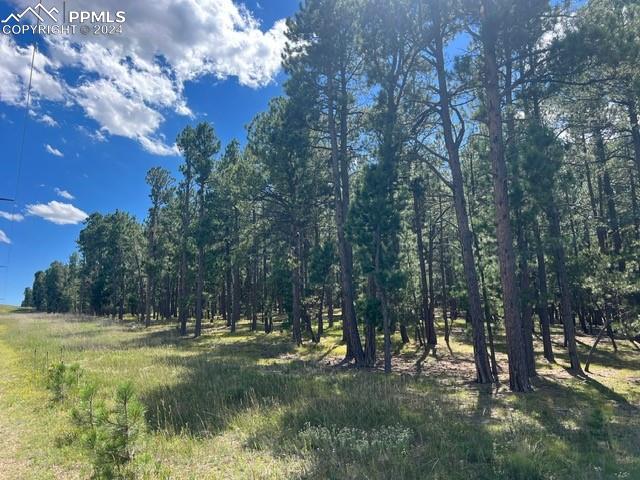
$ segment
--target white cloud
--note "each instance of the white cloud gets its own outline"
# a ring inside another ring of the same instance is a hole
[[[77,125],[75,128],[80,132],[84,134],[93,140],[97,142],[103,142],[107,141],[105,136],[100,130],[96,130],[93,132],[86,128],[85,126],[81,125]],[[78,156],[78,154],[75,155]]]
[[[70,204],[58,202],[59,201],[52,201],[47,204],[37,204],[27,205],[27,212],[32,215],[40,217],[46,220],[59,225],[76,224],[80,223],[86,219],[89,216],[83,211]]]
[[[42,98],[63,102],[69,106],[80,105],[87,116],[97,122],[100,132],[135,139],[148,152],[160,155],[175,155],[177,150],[163,141],[157,132],[168,113],[186,116],[194,116],[183,95],[185,82],[197,80],[206,74],[221,79],[235,77],[241,85],[257,88],[272,82],[281,67],[281,54],[285,41],[286,21],[280,20],[265,30],[245,7],[230,0],[156,0],[152,2],[141,2],[137,0],[120,0],[118,10],[127,11],[122,35],[106,35],[86,37],[46,36],[46,56],[38,52],[36,64],[37,82],[34,76],[34,90]],[[3,85],[0,101],[19,103],[24,97],[31,50],[17,46],[11,39],[0,40],[0,81]],[[74,0],[74,8],[79,10],[110,11],[115,9],[111,0]],[[80,74],[69,85],[59,78],[57,73],[63,68],[75,68]],[[32,0],[17,0],[21,8],[30,5]]]
[[[106,141],[106,137],[105,136],[100,130],[96,130],[95,132],[91,134],[92,133],[89,134],[92,139],[98,142],[104,142]]]
[[[11,244],[11,241],[4,231],[0,230],[0,243]]]
[[[26,101],[26,97],[31,67],[31,61],[33,52],[31,47],[22,47],[17,45],[10,36],[0,34],[0,57],[2,61],[0,65],[0,101],[13,105],[23,105]],[[64,101],[66,94],[64,82],[58,78],[55,72],[58,65],[40,52],[35,54],[32,84],[32,94],[34,102],[43,99],[55,101]]]
[[[102,129],[111,134],[134,138],[143,135],[149,135],[156,131],[160,124],[164,119],[160,113],[144,104],[127,97],[117,89],[114,84],[106,80],[100,80],[95,82],[87,83],[77,88],[78,102],[85,110],[87,115],[102,125]]]
[[[63,157],[64,155],[61,151],[54,147],[48,144],[45,144],[45,148],[47,152],[55,156],[59,157]]]
[[[0,211],[0,218],[6,219],[6,220],[19,222],[23,220],[24,218],[23,214],[15,213],[15,214],[3,211]]]
[[[53,127],[57,127],[58,125],[57,121],[49,115],[48,114],[44,114],[38,118],[38,122],[39,121],[49,126]]]
[[[61,189],[55,186],[54,190],[57,195],[68,200],[72,200],[75,198],[71,193],[66,190]]]
[[[138,138],[138,139],[144,149],[150,153],[161,156],[176,156],[180,154],[178,147],[175,143],[170,147],[165,144],[162,140],[142,136]]]
[[[38,112],[32,109],[29,110],[29,115],[35,119],[37,121],[45,124],[52,127],[56,127],[59,126],[57,122],[54,118],[47,114],[41,114]]]

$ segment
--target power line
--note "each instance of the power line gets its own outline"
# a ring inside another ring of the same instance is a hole
[[[28,119],[30,110],[33,75],[36,53],[38,49],[37,37],[34,33],[33,39],[32,54],[30,67],[30,71],[26,97],[26,103],[23,121],[23,126],[20,144],[18,154],[15,191],[13,199],[5,198],[0,198],[0,201],[13,202],[13,214],[17,214],[17,202],[22,171],[22,167],[26,138]],[[9,266],[11,262],[12,243],[9,243],[7,247],[7,263],[4,267],[6,274],[6,280],[3,285],[3,298],[7,287]],[[38,5],[38,13],[41,13],[42,6]],[[40,25],[40,19],[38,18],[37,24]],[[13,233],[13,228],[11,228],[9,233]]]

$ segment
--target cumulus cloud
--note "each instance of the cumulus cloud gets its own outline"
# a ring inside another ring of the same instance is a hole
[[[0,243],[11,244],[11,241],[4,231],[0,230]]]
[[[85,110],[88,116],[102,125],[102,129],[111,134],[134,138],[151,134],[157,129],[164,118],[159,112],[147,106],[143,102],[139,102],[127,97],[110,82],[106,80],[86,83],[77,88],[78,101]]]
[[[24,216],[22,214],[16,213],[11,213],[4,211],[0,211],[0,218],[6,219],[6,220],[19,222],[23,220]]]
[[[72,200],[75,198],[71,193],[66,190],[61,189],[55,186],[54,190],[57,195],[68,200]]]
[[[29,214],[40,217],[46,220],[59,225],[78,224],[85,220],[88,216],[85,212],[77,208],[71,204],[63,203],[56,201],[52,201],[46,204],[35,204],[27,205],[26,209]]]
[[[48,144],[45,144],[45,148],[47,152],[55,156],[59,157],[63,157],[64,155],[61,151],[54,147]]]
[[[26,99],[32,56],[32,47],[22,47],[16,44],[9,35],[0,35],[0,57],[2,61],[0,65],[0,101],[13,105],[23,105]],[[66,96],[66,88],[64,82],[58,78],[56,71],[59,65],[40,52],[37,52],[34,59],[34,66],[32,82],[32,89],[33,101],[36,102],[40,99],[55,101],[63,101]]]
[[[221,79],[235,77],[240,84],[252,88],[258,88],[272,82],[281,67],[281,54],[285,41],[286,22],[282,19],[265,29],[246,7],[231,0],[156,0],[152,2],[141,2],[137,0],[120,0],[118,9],[127,12],[122,35],[103,35],[86,37],[60,36],[46,36],[46,55],[38,53],[33,87],[40,97],[82,107],[87,117],[97,122],[101,133],[126,137],[137,141],[146,150],[155,155],[176,155],[175,146],[167,145],[157,132],[168,113],[186,116],[193,115],[183,95],[185,81],[195,81],[206,74]],[[0,57],[4,58],[0,70],[0,81],[9,86],[0,92],[0,101],[17,104],[23,99],[30,58],[30,49],[18,46],[9,38],[0,39]],[[110,0],[74,0],[74,8],[80,10],[111,11],[115,8]],[[72,68],[81,72],[74,81],[64,82],[57,74],[64,68]],[[30,5],[31,0],[17,0],[21,8]]]

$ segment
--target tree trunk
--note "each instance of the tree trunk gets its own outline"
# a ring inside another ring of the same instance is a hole
[[[577,348],[573,320],[571,302],[571,295],[566,267],[565,251],[562,242],[559,215],[552,192],[549,192],[550,196],[547,209],[547,215],[549,223],[549,234],[554,255],[556,272],[560,293],[562,322],[564,327],[565,341],[569,354],[571,369],[578,373],[582,373]]]
[[[231,255],[231,249],[230,240],[226,240],[225,243],[225,286],[226,298],[225,302],[227,315],[226,318],[226,326],[230,328],[232,324],[233,308],[233,278],[232,271],[233,267]],[[228,229],[227,231],[227,237],[229,234]]]
[[[220,308],[220,312],[223,319],[226,322],[228,314],[227,313],[228,308],[227,307],[227,296],[226,285],[227,283],[226,278],[227,276],[226,271],[223,274],[222,290],[220,294],[220,302],[219,300]]]
[[[635,175],[630,167],[629,173],[631,200],[631,204],[633,220],[634,228],[634,235],[636,240],[640,240],[640,213],[637,196],[636,182]]]
[[[292,235],[294,243],[293,248],[293,253],[294,263],[291,276],[292,284],[292,333],[294,342],[298,345],[302,345],[301,324],[301,287],[300,264],[300,258],[301,242],[300,233],[294,230]]]
[[[458,226],[458,232],[461,244],[463,261],[463,267],[469,299],[469,312],[471,319],[473,334],[474,359],[476,370],[476,379],[478,383],[492,383],[493,379],[490,370],[486,346],[484,326],[478,281],[477,276],[472,244],[473,240],[470,228],[464,193],[463,177],[459,157],[459,146],[454,139],[453,134],[449,102],[449,95],[446,80],[443,41],[441,35],[436,35],[436,45],[435,49],[440,101],[440,107],[439,112],[441,117],[445,142],[448,155],[448,162],[451,170],[454,205]]]
[[[445,258],[444,248],[445,244],[444,227],[444,216],[442,208],[442,199],[439,197],[440,236],[439,247],[439,257],[441,284],[442,289],[441,293],[442,299],[442,313],[444,324],[444,334],[445,342],[449,350],[451,351],[450,342],[449,344],[450,330],[447,312],[448,296],[448,292],[446,275]]]
[[[257,245],[254,239],[251,248],[251,253],[249,259],[248,269],[249,285],[249,300],[251,312],[250,311],[251,319],[251,331],[257,331],[258,313],[258,306],[257,297],[259,289],[259,257],[257,251]],[[255,226],[257,219],[255,208],[252,212],[252,221]]]
[[[204,185],[200,185],[199,196],[199,209],[198,218],[199,230],[197,241],[197,268],[196,291],[196,300],[194,337],[200,337],[202,329],[203,303],[204,275],[204,243],[201,237],[203,234],[204,212]]]
[[[634,153],[634,162],[637,169],[637,173],[640,178],[640,129],[638,119],[637,108],[637,104],[635,99],[631,98],[628,104],[628,111],[631,129],[633,143]]]
[[[414,215],[414,230],[416,234],[416,243],[420,273],[419,277],[420,281],[420,301],[421,325],[424,330],[423,334],[428,345],[435,345],[435,328],[429,325],[432,321],[432,316],[430,319],[430,314],[429,293],[427,281],[427,272],[425,258],[425,250],[423,240],[423,217],[422,198],[420,186],[416,180],[412,184]]]
[[[519,294],[516,279],[515,257],[513,247],[513,237],[511,229],[506,165],[504,155],[499,85],[499,73],[496,58],[496,39],[497,25],[494,25],[495,15],[491,2],[484,0],[482,35],[485,72],[484,84],[486,96],[489,137],[489,156],[491,160],[494,189],[494,201],[496,213],[497,240],[501,282],[503,290],[504,318],[507,341],[507,353],[509,361],[510,390],[524,392],[531,390],[522,335],[522,323],[518,306]]]
[[[155,279],[153,278],[152,269],[148,267],[147,270],[147,279],[145,293],[146,300],[145,303],[145,316],[144,314],[145,327],[149,327],[151,323],[152,284],[155,284]],[[155,244],[156,212],[156,206],[154,205],[151,216],[149,228],[148,243],[148,250],[151,262],[156,262],[155,253]]]
[[[121,322],[123,320],[125,307],[125,284],[124,275],[121,282],[121,288],[119,304],[118,311],[118,318]]]
[[[427,254],[428,288],[428,296],[429,300],[428,305],[426,331],[426,336],[427,345],[434,346],[437,344],[437,335],[435,327],[435,301],[434,282],[433,267],[434,247],[435,225],[430,225]]]
[[[583,133],[582,139],[584,147],[584,157],[585,175],[587,183],[587,189],[589,196],[590,204],[593,216],[593,219],[598,218],[598,213],[596,201],[594,193],[593,185],[589,163],[587,156],[586,140]]]
[[[321,336],[324,332],[323,317],[323,313],[324,301],[326,285],[323,283],[321,290],[319,301],[318,313],[317,320],[318,327],[317,328],[318,336]]]
[[[187,274],[187,259],[190,205],[191,171],[190,165],[187,162],[187,169],[185,175],[185,183],[182,204],[181,224],[182,230],[182,236],[180,258],[179,308],[178,309],[180,328],[180,335],[187,335],[188,302],[187,297],[188,293]]]
[[[624,271],[625,267],[624,260],[619,258],[622,248],[622,240],[615,201],[614,191],[611,182],[610,177],[606,163],[606,153],[602,133],[600,129],[596,128],[594,133],[596,144],[596,157],[600,164],[602,171],[602,186],[607,208],[608,225],[611,232],[612,238],[613,253],[618,259],[618,266],[620,271]]]
[[[548,291],[546,273],[546,267],[542,242],[538,223],[535,218],[533,222],[533,227],[536,251],[537,265],[538,294],[537,299],[540,322],[541,332],[543,343],[544,356],[550,362],[555,362],[554,357],[551,340],[548,304]]]
[[[505,52],[506,62],[504,88],[506,119],[506,134],[505,163],[512,168],[512,189],[515,193],[514,198],[513,209],[516,228],[516,245],[519,271],[517,275],[518,287],[520,298],[520,313],[522,329],[522,338],[527,368],[530,378],[536,375],[533,345],[533,331],[530,280],[528,243],[525,232],[525,219],[523,213],[523,196],[522,189],[520,181],[521,169],[518,163],[518,154],[516,147],[515,121],[514,117],[512,96],[513,90],[512,82],[513,70],[512,52],[509,44]]]
[[[475,228],[473,222],[473,208],[470,208],[469,215],[470,226],[472,230],[473,246],[475,250],[475,256],[476,256],[484,310],[484,315],[487,331],[487,337],[489,348],[491,371],[495,382],[499,383],[498,369],[495,351],[492,323],[494,317],[491,312],[483,265],[482,256],[478,237],[475,233]],[[474,198],[476,194],[473,166],[473,161],[470,161],[471,194]]]
[[[536,376],[535,359],[533,347],[533,322],[532,318],[533,312],[531,301],[530,274],[528,263],[528,243],[524,231],[521,217],[518,221],[518,231],[517,235],[518,239],[519,261],[520,270],[519,275],[519,284],[521,300],[521,308],[522,328],[523,342],[525,350],[528,371],[530,377]]]
[[[391,363],[391,331],[390,318],[386,294],[384,286],[380,280],[381,276],[380,258],[381,252],[381,236],[379,231],[377,231],[374,240],[376,246],[376,250],[374,262],[374,269],[376,291],[382,312],[383,330],[384,370],[385,373],[391,373],[392,366]]]
[[[367,309],[369,316],[364,320],[366,321],[365,328],[365,367],[374,367],[376,360],[376,322],[374,317],[371,317],[371,309]],[[367,294],[368,298],[377,298],[373,274],[370,273],[367,277]]]
[[[146,299],[145,304],[145,312],[144,317],[145,327],[149,327],[151,323],[151,289],[152,291],[151,283],[151,279],[148,275],[145,290],[145,295]]]
[[[614,317],[612,317],[604,323],[597,337],[588,354],[585,364],[585,371],[590,373],[590,365],[592,356],[595,351],[598,344],[602,338],[607,329],[610,325]]]
[[[357,321],[355,313],[352,268],[352,255],[351,246],[345,234],[345,227],[349,204],[349,198],[348,155],[346,149],[348,112],[342,111],[346,108],[347,96],[341,95],[340,128],[341,146],[338,145],[338,134],[335,122],[336,105],[333,79],[329,77],[328,88],[328,121],[331,149],[331,163],[334,192],[334,210],[340,266],[343,308],[342,312],[343,326],[347,348],[346,360],[354,359],[356,364],[362,364],[364,360],[364,354],[357,326]]]
[[[199,244],[197,254],[197,265],[196,298],[195,324],[194,331],[194,337],[198,337],[201,335],[202,325],[203,298],[204,270],[203,259],[204,255],[203,246]]]
[[[241,314],[241,293],[240,270],[238,263],[235,261],[233,266],[232,273],[232,304],[231,319],[230,330],[232,333],[236,331],[237,325],[239,322]]]

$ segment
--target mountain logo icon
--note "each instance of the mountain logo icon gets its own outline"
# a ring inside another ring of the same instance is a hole
[[[30,7],[25,8],[20,14],[12,13],[3,20],[2,19],[1,23],[7,23],[12,20],[16,22],[20,22],[26,14],[31,14],[31,16],[35,17],[39,22],[44,23],[47,17],[57,23],[58,21],[55,15],[59,13],[58,9],[54,7],[48,9],[39,3],[34,7],[28,6]]]

